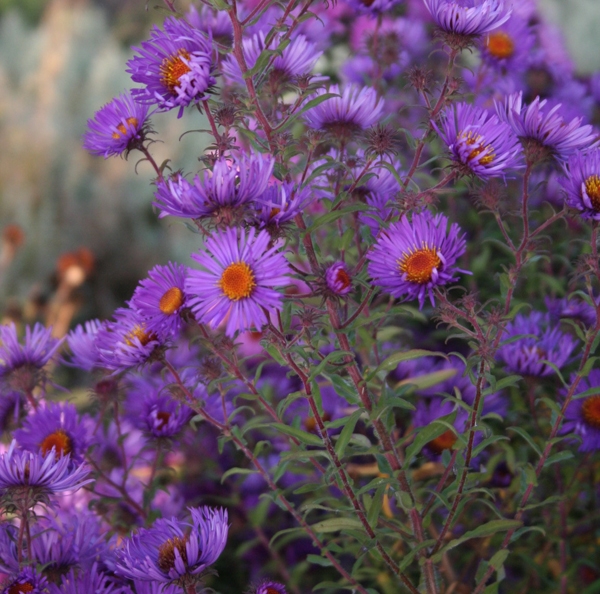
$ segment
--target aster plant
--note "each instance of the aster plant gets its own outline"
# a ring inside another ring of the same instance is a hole
[[[7,593],[192,594],[196,592],[414,594],[592,591],[599,575],[597,511],[600,435],[600,260],[599,256],[600,168],[597,145],[598,76],[576,76],[563,44],[532,2],[511,3],[500,0],[352,0],[345,4],[294,0],[191,5],[184,16],[171,0],[162,0],[168,16],[152,28],[125,66],[135,88],[110,101],[89,122],[83,145],[91,154],[104,157],[142,152],[135,172],[150,183],[144,216],[156,215],[156,236],[174,232],[176,253],[136,251],[134,228],[128,259],[148,264],[135,279],[122,279],[111,317],[107,288],[81,280],[82,258],[61,258],[47,301],[8,307],[0,333],[0,565]],[[172,121],[190,106],[185,160],[169,153],[168,134],[150,136],[149,115]],[[0,244],[0,274],[12,264],[19,236],[9,229]],[[114,265],[106,255],[97,270]]]

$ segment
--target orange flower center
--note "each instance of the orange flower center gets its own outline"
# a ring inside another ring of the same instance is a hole
[[[266,592],[266,594],[280,594],[280,592],[274,588],[270,587],[267,587]]]
[[[149,342],[157,338],[155,334],[151,332],[146,331],[143,325],[137,325],[124,337],[125,343],[129,346],[136,346],[134,341],[137,337],[142,346],[146,346]]]
[[[350,276],[348,274],[344,269],[340,268],[337,272],[336,277],[336,282],[341,284],[341,289],[344,290],[348,287],[350,286],[351,282]]]
[[[190,55],[186,50],[182,48],[173,56],[164,59],[160,67],[161,82],[172,94],[179,85],[179,80],[182,76],[191,71],[191,69],[183,60],[189,61]]]
[[[514,43],[511,37],[507,33],[500,31],[488,35],[486,42],[487,49],[491,55],[498,59],[506,59],[511,57],[514,53]]]
[[[406,275],[408,281],[420,284],[425,284],[431,280],[432,272],[440,266],[441,261],[435,250],[425,247],[405,256],[399,263],[400,271]]]
[[[15,583],[10,586],[7,590],[7,594],[25,594],[31,592],[35,589],[33,584],[26,582],[24,583]]]
[[[56,455],[59,458],[72,452],[72,443],[71,439],[63,429],[59,429],[44,438],[40,445],[43,455],[46,456],[51,451],[54,446]]]
[[[586,424],[596,429],[600,429],[600,395],[597,395],[586,398],[582,406],[582,414]]]
[[[466,145],[473,146],[473,150],[469,154],[466,161],[470,161],[478,157],[482,152],[486,151],[487,154],[478,161],[482,165],[488,165],[493,162],[495,155],[493,149],[490,145],[484,145],[482,137],[470,131],[466,133],[462,132],[458,136],[466,139]]]
[[[183,305],[184,299],[183,292],[177,287],[170,287],[162,296],[159,302],[159,308],[162,313],[169,315],[173,314]]]
[[[236,262],[228,266],[223,272],[220,280],[218,284],[222,291],[230,300],[235,301],[249,297],[256,285],[254,274],[248,265],[244,262]]]
[[[592,175],[585,180],[585,188],[594,209],[600,212],[600,177],[597,175]]]
[[[159,421],[158,429],[162,429],[168,424],[171,414],[171,413],[164,411],[159,411],[156,416]]]
[[[448,429],[438,437],[428,443],[427,445],[431,451],[432,451],[436,454],[441,454],[445,450],[450,449],[457,442],[457,437],[454,432]]]
[[[281,211],[281,209],[276,207],[273,207],[270,212],[269,217],[271,219],[278,215]]]
[[[126,127],[122,122],[117,126],[117,130],[112,135],[113,139],[118,140],[121,136],[125,136],[128,131]],[[132,128],[136,128],[138,125],[138,119],[134,117],[130,117],[126,119],[127,125]]]
[[[187,565],[187,557],[186,544],[190,538],[186,537],[176,537],[169,539],[158,548],[158,566],[163,572],[167,573],[175,567],[175,550],[177,550],[186,567]]]

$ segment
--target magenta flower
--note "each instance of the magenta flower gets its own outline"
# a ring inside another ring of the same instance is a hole
[[[434,306],[434,288],[448,284],[457,280],[457,272],[470,273],[455,266],[456,260],[465,252],[466,246],[465,236],[460,234],[460,230],[457,224],[452,224],[448,230],[448,218],[441,214],[433,215],[428,211],[413,215],[411,222],[405,217],[393,224],[381,235],[368,254],[369,265],[368,269],[374,284],[386,292],[397,298],[418,299],[421,309],[427,295]]]
[[[133,100],[130,91],[115,98],[100,109],[88,122],[88,130],[84,136],[83,147],[91,153],[106,158],[127,153],[137,147],[141,146],[148,130],[148,106],[140,104]]]
[[[461,173],[474,175],[484,180],[496,177],[506,177],[507,170],[522,166],[520,162],[522,151],[519,141],[508,124],[502,121],[494,114],[484,109],[464,103],[457,103],[446,108],[442,113],[439,127],[434,122],[433,125],[448,147],[452,158]]]
[[[213,75],[214,68],[211,43],[203,32],[190,26],[186,21],[172,17],[165,19],[164,32],[155,26],[152,31],[150,40],[141,43],[141,48],[133,48],[139,53],[128,62],[128,71],[133,81],[145,85],[144,89],[132,89],[132,95],[137,102],[148,104],[157,104],[159,109],[164,111],[179,107],[179,118],[183,112],[183,108],[190,104],[204,99],[216,81]]]
[[[238,331],[253,329],[260,330],[267,322],[267,312],[282,309],[282,295],[275,288],[289,284],[290,269],[286,259],[277,246],[269,248],[270,234],[264,230],[257,233],[253,227],[247,232],[243,229],[229,228],[206,239],[205,251],[192,256],[204,270],[191,270],[184,286],[189,298],[189,304],[198,322],[216,327],[227,319],[226,334],[231,337]]]

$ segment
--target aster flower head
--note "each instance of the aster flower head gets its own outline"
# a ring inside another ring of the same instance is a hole
[[[584,219],[600,220],[600,149],[596,148],[586,153],[577,153],[572,155],[564,169],[564,177],[560,178],[559,182],[566,194],[566,205],[579,211]]]
[[[268,321],[267,312],[282,309],[282,295],[275,288],[289,284],[290,268],[284,255],[277,245],[269,248],[270,236],[266,230],[258,232],[253,228],[249,230],[230,228],[218,233],[206,240],[205,251],[191,256],[204,270],[190,270],[185,286],[189,299],[189,304],[198,322],[216,327],[226,319],[226,334],[231,337],[238,331],[253,329],[260,330]]]
[[[38,409],[26,418],[21,429],[14,432],[15,439],[23,449],[33,452],[39,452],[44,456],[54,449],[57,458],[70,455],[72,460],[78,463],[82,461],[90,441],[86,426],[79,417],[74,405],[67,403],[49,403],[46,407]]]
[[[101,326],[100,320],[91,320],[79,325],[67,335],[66,340],[72,354],[68,364],[79,368],[89,372],[95,368],[100,366],[99,354],[96,345],[96,336]]]
[[[400,2],[400,0],[348,0],[348,3],[353,9],[362,14],[374,15],[378,15],[387,11]]]
[[[291,82],[298,77],[309,74],[322,53],[318,51],[315,44],[311,42],[303,35],[293,35],[279,54],[274,57],[272,67],[269,72],[270,87],[276,89],[279,83]],[[243,49],[246,63],[249,69],[254,66],[262,52],[266,50],[272,51],[277,50],[283,41],[283,34],[279,33],[272,37],[270,43],[266,45],[266,37],[264,31],[260,31],[256,34],[243,40]],[[223,61],[222,69],[225,76],[233,82],[244,85],[244,79],[236,59],[231,55]]]
[[[45,594],[47,591],[48,583],[45,577],[37,572],[34,568],[29,567],[25,567],[16,575],[10,576],[1,594]]]
[[[122,371],[145,364],[162,345],[164,338],[148,330],[145,319],[136,311],[131,309],[120,308],[115,311],[114,321],[104,322],[97,334],[97,347],[101,365],[107,369],[115,371]]]
[[[202,4],[199,9],[192,4],[189,9],[186,15],[187,22],[195,28],[204,32],[210,38],[224,45],[230,46],[233,39],[233,29],[231,21],[228,15],[225,11],[217,11],[206,5]]]
[[[287,594],[285,586],[283,584],[275,582],[271,580],[265,579],[252,589],[251,590],[251,594]]]
[[[273,171],[274,161],[270,155],[265,156],[253,152],[249,156],[243,155],[237,158],[220,158],[216,161],[212,170],[204,170],[194,180],[195,201],[199,204],[204,204],[204,211],[206,215],[225,207],[237,207],[261,196],[266,190]]]
[[[128,594],[131,590],[126,590],[112,582],[109,577],[99,570],[96,563],[90,569],[80,572],[72,568],[67,574],[62,576],[60,585],[54,584],[50,584],[50,594],[81,594],[85,593],[94,594]]]
[[[569,319],[579,321],[588,327],[592,327],[596,322],[597,317],[596,308],[592,306],[584,300],[576,298],[571,299],[567,298],[559,299],[546,297],[545,302],[551,321],[556,324],[562,319]]]
[[[481,44],[481,53],[483,61],[489,66],[497,71],[514,73],[525,70],[529,64],[531,52],[535,43],[535,36],[532,28],[526,19],[513,13],[507,21],[493,31],[486,35]]]
[[[455,49],[463,49],[471,44],[473,39],[494,30],[508,20],[512,11],[506,7],[503,0],[424,0],[425,5],[448,45]]]
[[[273,227],[278,228],[290,222],[308,206],[313,201],[313,195],[309,188],[300,188],[291,183],[283,183],[269,186],[263,194],[253,201],[257,209],[257,218],[260,227]]]
[[[340,97],[331,97],[307,111],[304,116],[307,124],[313,128],[330,132],[334,136],[344,139],[350,138],[356,131],[363,130],[377,123],[382,113],[384,104],[383,99],[378,98],[375,89],[367,87],[361,87],[354,85],[347,85],[342,92],[337,85],[332,85],[328,91],[319,88],[314,97],[319,97],[327,92],[340,95]]]
[[[33,328],[26,326],[24,343],[20,345],[15,324],[11,324],[0,326],[0,378],[4,377],[9,379],[9,383],[16,389],[29,393],[36,386],[40,378],[40,370],[45,366],[63,341],[52,337],[52,328],[45,328],[37,322]]]
[[[581,379],[576,393],[565,411],[565,419],[561,428],[560,434],[568,434],[572,433],[582,439],[579,448],[579,452],[590,452],[600,450],[600,370],[595,369],[590,372],[588,377]],[[594,390],[596,387],[598,391],[582,398],[577,398],[578,394]],[[571,382],[575,379],[573,375]]]
[[[155,197],[156,201],[152,205],[160,210],[159,219],[168,216],[175,216],[183,218],[198,218],[204,216],[210,211],[195,191],[194,186],[184,177],[180,173],[176,173],[165,181],[159,180],[156,185]]]
[[[415,427],[424,427],[430,424],[438,418],[449,415],[456,410],[456,406],[453,402],[437,397],[429,398],[419,397],[413,419],[413,423]],[[452,449],[458,440],[457,434],[449,428],[447,430],[427,444],[426,451],[430,455],[436,456],[441,455],[443,451]],[[459,434],[464,430],[468,414],[464,409],[458,409],[456,417],[453,425]]]
[[[75,491],[93,480],[87,478],[90,471],[86,465],[73,465],[69,455],[58,458],[54,450],[49,451],[45,456],[41,454],[18,449],[17,442],[13,439],[8,451],[0,456],[0,496],[11,499],[15,497],[15,493],[21,493],[25,490],[31,491],[33,497],[28,498],[31,502],[40,501],[51,495],[66,491]]]
[[[83,147],[92,154],[106,158],[127,153],[137,147],[141,146],[149,130],[148,125],[148,106],[135,102],[130,92],[126,92],[103,106],[87,123],[88,130],[84,136]]]
[[[165,20],[164,31],[155,26],[152,31],[150,40],[141,43],[141,47],[133,48],[138,54],[128,62],[128,71],[133,81],[145,85],[144,89],[132,89],[132,95],[136,101],[146,104],[156,104],[160,110],[166,111],[178,107],[180,118],[184,107],[205,98],[215,82],[211,40],[201,31],[193,27],[183,20],[171,16]]]
[[[148,278],[143,280],[136,289],[130,303],[130,307],[137,310],[145,320],[146,331],[164,336],[177,334],[183,325],[181,313],[186,303],[186,297],[184,291],[184,284],[188,269],[185,265],[169,263],[165,266],[156,266],[148,274]]]
[[[456,260],[465,252],[466,246],[465,236],[460,234],[460,230],[457,224],[452,224],[448,230],[448,218],[441,214],[433,215],[428,211],[413,215],[411,222],[405,217],[390,226],[379,238],[367,256],[369,261],[368,270],[375,285],[381,287],[383,291],[397,298],[418,299],[420,308],[422,308],[427,294],[434,305],[434,288],[448,284],[457,280],[457,272],[470,273],[455,266]]]
[[[497,358],[504,363],[510,372],[527,376],[540,377],[551,375],[555,373],[554,369],[545,362],[548,361],[560,368],[567,364],[578,343],[571,335],[561,332],[558,326],[552,324],[548,314],[535,311],[528,315],[518,314],[513,321],[507,324],[503,336],[504,344],[498,349]],[[517,336],[522,336],[514,340],[509,340]]]
[[[518,139],[508,124],[502,121],[494,114],[484,109],[465,103],[458,103],[447,107],[442,113],[439,126],[432,122],[436,130],[447,146],[459,172],[469,175],[473,175],[485,180],[495,177],[505,177],[508,170],[521,166],[520,161],[522,150]]]
[[[189,508],[192,523],[181,521],[175,518],[157,520],[150,529],[142,529],[125,541],[123,548],[118,551],[117,573],[129,578],[168,584],[189,585],[196,583],[201,577],[202,572],[215,562],[225,547],[228,530],[228,517],[226,509],[199,508]]]
[[[337,296],[345,296],[352,291],[352,280],[348,268],[344,262],[335,262],[325,269],[325,283],[329,292]]]
[[[496,110],[500,119],[508,123],[524,145],[526,160],[530,162],[535,162],[552,155],[558,160],[564,162],[571,155],[578,151],[590,148],[595,143],[596,137],[591,125],[581,125],[582,118],[575,118],[566,123],[560,113],[560,104],[556,105],[550,109],[546,106],[547,100],[541,100],[538,96],[528,105],[524,105],[521,92],[508,95],[503,102],[496,102]]]

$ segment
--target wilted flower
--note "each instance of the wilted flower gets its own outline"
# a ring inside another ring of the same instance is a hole
[[[370,262],[368,268],[370,274],[375,284],[394,297],[408,299],[418,299],[422,309],[427,294],[433,306],[434,302],[433,291],[435,287],[445,285],[456,280],[458,272],[469,273],[455,266],[456,260],[464,253],[466,246],[464,235],[460,235],[460,230],[457,224],[452,224],[448,231],[448,218],[441,214],[433,215],[428,211],[413,215],[411,222],[406,217],[390,226],[380,237],[367,256]]]
[[[247,232],[243,229],[229,228],[206,239],[205,251],[191,256],[206,270],[190,270],[185,286],[191,308],[198,321],[216,327],[227,318],[226,334],[231,337],[238,331],[254,328],[260,330],[267,322],[265,311],[282,309],[282,295],[274,288],[289,284],[289,265],[277,246],[269,248],[270,234],[263,230],[257,234],[254,227]]]

